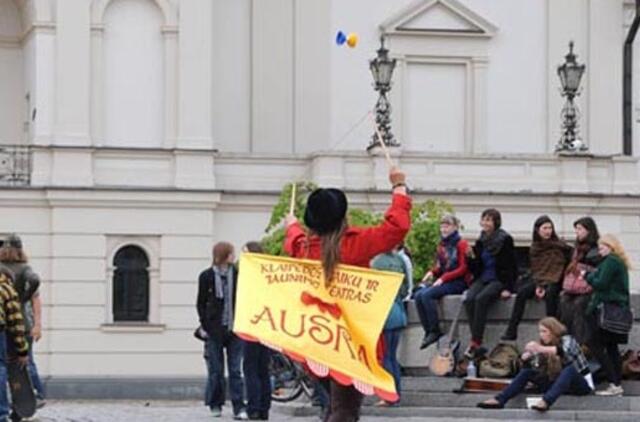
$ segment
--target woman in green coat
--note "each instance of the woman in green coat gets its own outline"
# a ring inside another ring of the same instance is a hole
[[[630,307],[629,280],[628,272],[631,267],[630,261],[619,240],[612,235],[607,234],[601,237],[598,242],[599,254],[604,258],[595,271],[587,275],[586,280],[593,288],[592,296],[587,309],[587,315],[596,323],[596,314],[598,307],[606,303],[613,302],[624,308]],[[629,336],[614,333],[598,328],[588,348],[601,364],[610,383],[607,389],[596,392],[597,395],[610,396],[619,396],[623,394],[621,383],[621,359],[618,344],[626,344]]]

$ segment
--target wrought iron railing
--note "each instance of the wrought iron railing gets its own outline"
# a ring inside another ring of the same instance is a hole
[[[0,145],[0,186],[27,186],[30,184],[32,163],[31,155],[31,151],[28,146],[6,145]]]

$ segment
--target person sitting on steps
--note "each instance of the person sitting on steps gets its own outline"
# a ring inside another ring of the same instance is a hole
[[[545,392],[540,400],[531,409],[543,412],[548,410],[562,394],[588,395],[594,390],[592,376],[587,361],[577,341],[570,335],[566,335],[566,327],[554,317],[547,317],[540,320],[538,327],[539,341],[532,341],[527,344],[524,352],[521,356],[526,365],[503,391],[491,399],[478,403],[478,407],[486,409],[501,409],[511,399],[524,391],[529,381]]]
[[[546,316],[557,316],[559,296],[562,286],[562,279],[564,275],[564,270],[570,258],[572,248],[563,241],[558,238],[552,221],[546,214],[535,220],[533,231],[533,240],[529,252],[531,271],[531,277],[518,289],[508,327],[501,340],[508,341],[513,341],[517,339],[517,330],[524,313],[526,301],[534,298],[545,301],[546,309]]]
[[[474,276],[473,282],[467,292],[464,302],[469,322],[471,333],[471,341],[465,353],[466,358],[474,358],[482,343],[489,308],[498,298],[509,299],[517,274],[517,268],[513,237],[501,228],[501,213],[495,209],[487,209],[482,212],[480,224],[482,228],[480,237],[471,251],[472,256],[469,262],[469,266]]]
[[[440,328],[437,310],[437,300],[445,296],[462,294],[468,287],[471,277],[467,264],[467,252],[469,248],[468,242],[460,237],[459,230],[460,221],[453,214],[446,214],[441,218],[440,223],[441,240],[437,248],[436,262],[434,268],[426,273],[422,281],[423,283],[431,279],[436,278],[435,282],[430,286],[418,290],[414,296],[415,306],[425,333],[419,349],[424,349],[436,342],[443,335]]]

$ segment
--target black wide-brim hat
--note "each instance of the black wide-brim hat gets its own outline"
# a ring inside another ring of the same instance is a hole
[[[333,188],[320,188],[312,192],[307,201],[307,205],[304,216],[304,222],[307,227],[319,235],[330,233],[339,229],[346,215],[348,205],[346,196],[341,190]]]

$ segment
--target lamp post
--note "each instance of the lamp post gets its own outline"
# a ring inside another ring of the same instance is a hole
[[[589,149],[583,142],[578,135],[578,119],[580,115],[578,107],[574,104],[574,98],[580,94],[580,82],[586,67],[584,64],[578,64],[576,60],[576,56],[573,52],[574,44],[572,40],[569,44],[569,52],[565,57],[565,62],[556,69],[562,86],[562,96],[567,99],[561,113],[563,121],[562,126],[563,133],[556,147],[556,152],[585,152]]]
[[[377,56],[369,62],[370,68],[374,81],[374,89],[380,93],[375,108],[376,114],[375,121],[382,138],[385,146],[392,146],[396,147],[400,145],[395,139],[391,131],[391,120],[390,116],[391,110],[391,105],[387,97],[387,93],[391,88],[391,81],[393,72],[396,65],[396,59],[390,59],[388,55],[389,51],[384,45],[384,36],[380,37],[380,47],[377,51]],[[367,148],[369,150],[379,145],[377,133],[373,133],[372,140]]]

